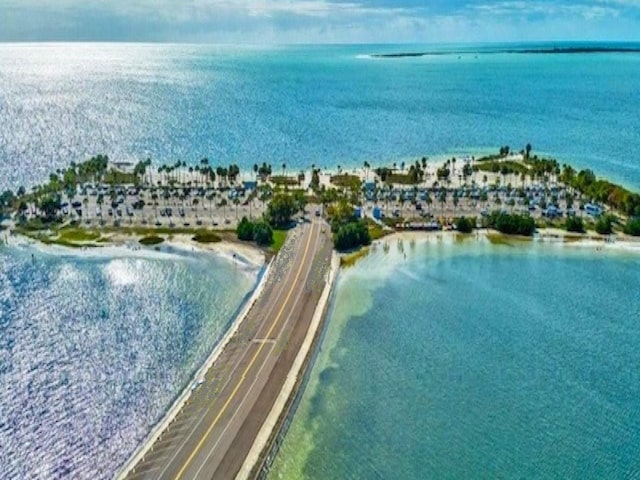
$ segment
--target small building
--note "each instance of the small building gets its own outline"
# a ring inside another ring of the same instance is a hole
[[[361,207],[355,207],[354,210],[354,215],[356,219],[358,219],[362,218],[362,211]]]
[[[373,209],[372,214],[374,219],[379,220],[381,220],[383,215],[382,212],[381,208],[377,206],[376,205]]]

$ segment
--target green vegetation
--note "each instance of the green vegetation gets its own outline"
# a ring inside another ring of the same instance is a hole
[[[579,233],[584,233],[585,231],[584,223],[581,217],[575,216],[571,216],[566,219],[565,226],[566,230],[570,232]]]
[[[254,233],[255,227],[254,223],[248,220],[246,216],[244,216],[239,223],[236,230],[237,235],[239,240],[244,241],[253,241],[254,237]]]
[[[424,157],[421,162],[417,161],[413,164],[409,165],[408,169],[405,174],[404,169],[405,165],[403,161],[401,165],[401,172],[398,172],[395,168],[395,163],[393,169],[385,167],[377,168],[374,171],[379,178],[384,182],[391,184],[413,185],[419,183],[424,179],[424,175],[426,168],[426,160]]]
[[[192,240],[198,243],[206,244],[211,243],[217,243],[223,240],[222,238],[214,232],[206,230],[199,230],[192,238]]]
[[[501,161],[495,160],[490,160],[477,164],[474,168],[475,171],[481,171],[499,173],[502,175],[517,174],[526,174],[529,172],[529,168],[523,163],[510,160]]]
[[[145,246],[154,246],[160,244],[164,242],[164,238],[157,236],[147,236],[140,239],[139,243]]]
[[[297,177],[281,176],[271,176],[270,181],[274,184],[278,186],[297,186],[301,183]]]
[[[288,232],[285,230],[273,230],[273,242],[271,245],[272,250],[277,253],[281,249],[285,242],[287,237]]]
[[[369,245],[371,241],[368,225],[366,221],[356,219],[353,206],[344,199],[342,199],[328,210],[331,218],[331,226],[333,234],[334,247],[339,251],[345,251],[359,247]]]
[[[338,174],[340,175],[335,175],[330,178],[330,182],[334,185],[341,188],[347,188],[351,189],[355,188],[357,191],[361,185],[361,181],[359,177],[355,175],[345,174]]]
[[[494,211],[487,217],[487,226],[505,234],[512,235],[532,236],[535,231],[535,223],[534,219],[528,216],[515,214],[510,214],[498,211]]]
[[[63,228],[58,231],[59,233],[59,239],[64,241],[71,242],[94,242],[99,241],[101,237],[100,233],[96,231],[78,228]]]
[[[388,230],[383,229],[379,224],[372,220],[369,217],[366,221],[368,226],[370,239],[374,241],[384,237],[392,232]]]
[[[343,224],[335,230],[333,236],[335,248],[339,251],[345,251],[370,244],[371,240],[368,228],[365,221],[356,221]]]
[[[629,216],[640,216],[640,194],[633,193],[621,186],[612,183],[606,180],[597,179],[593,171],[586,169],[576,173],[574,169],[568,165],[564,165],[560,176],[560,180],[594,201],[604,203],[617,210]]]
[[[254,239],[258,245],[263,246],[267,246],[273,244],[273,231],[270,225],[264,221],[260,221],[255,223],[254,230]]]
[[[118,171],[112,169],[105,174],[103,180],[105,184],[111,185],[115,185],[138,184],[139,180],[138,176],[134,173],[130,173]]]
[[[613,216],[605,214],[600,216],[597,220],[595,224],[595,229],[598,234],[603,235],[609,235],[613,233],[613,224],[614,220]]]
[[[259,221],[253,222],[244,217],[239,223],[236,231],[238,238],[243,241],[254,241],[261,246],[266,246],[270,245],[274,242],[273,231],[270,225],[264,221]]]
[[[365,257],[369,254],[369,249],[370,248],[366,247],[354,252],[345,255],[340,258],[340,265],[347,268],[353,266],[361,259]]]
[[[293,196],[285,194],[276,194],[268,205],[265,215],[266,220],[272,227],[277,228],[288,227],[291,222],[292,216],[299,210],[299,206]]]
[[[455,224],[459,232],[464,233],[471,233],[476,226],[476,220],[474,217],[473,219],[465,217],[462,217],[455,220]]]
[[[627,222],[624,229],[624,233],[628,235],[635,236],[640,236],[640,217],[635,217],[637,218],[630,218]]]

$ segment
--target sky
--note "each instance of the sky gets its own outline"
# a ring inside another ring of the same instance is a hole
[[[558,40],[640,40],[640,0],[296,0],[0,0],[0,42],[43,41],[108,41],[273,44],[286,43],[441,43]]]

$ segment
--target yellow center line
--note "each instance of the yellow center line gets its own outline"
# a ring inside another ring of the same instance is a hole
[[[262,342],[246,368],[243,372],[240,380],[226,401],[206,432],[176,476],[176,480],[181,478],[193,459],[197,454],[205,442],[211,432],[227,409],[233,399],[244,382],[247,374],[254,364],[264,347],[266,343]],[[271,327],[264,338],[269,338],[278,323],[281,316],[293,292],[294,288],[292,288],[285,299]],[[302,257],[302,263],[292,284],[294,286],[296,285],[304,267],[304,260],[307,255],[309,247],[311,243],[312,234],[310,234]],[[313,231],[313,224],[310,229]]]

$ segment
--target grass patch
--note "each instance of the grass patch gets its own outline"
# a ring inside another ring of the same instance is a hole
[[[222,241],[222,238],[220,236],[213,232],[205,230],[199,230],[192,238],[192,240],[198,243],[208,244],[213,243],[217,243]]]
[[[285,243],[288,231],[286,230],[273,230],[273,242],[271,248],[276,254],[280,250]]]
[[[347,268],[353,266],[361,259],[365,257],[369,254],[369,247],[364,247],[357,251],[349,254],[344,255],[340,257],[340,263],[341,267]]]
[[[503,170],[508,173],[516,173],[520,174],[524,173],[526,174],[530,171],[524,163],[518,162],[510,160],[500,161],[493,161],[489,160],[477,165],[477,169],[480,171],[497,173],[501,173]]]
[[[481,162],[494,161],[499,160],[505,158],[505,156],[498,154],[492,154],[494,155],[489,155],[481,157],[476,160],[477,162]]]
[[[359,177],[354,175],[346,174],[338,174],[340,175],[335,175],[330,178],[330,183],[338,187],[345,188],[354,188],[359,189],[360,187],[361,181]]]
[[[417,184],[416,178],[409,175],[410,174],[400,173],[391,173],[386,180],[387,183],[395,184],[408,185],[413,185]]]
[[[278,176],[270,176],[270,180],[274,185],[281,186],[298,186],[300,183],[297,177],[284,176],[280,175]]]
[[[374,241],[384,237],[394,232],[388,230],[384,230],[381,226],[369,218],[367,221],[369,233],[371,240]]]
[[[93,242],[98,241],[101,237],[101,233],[91,230],[84,229],[78,228],[63,228],[58,231],[59,235],[59,240],[70,242]]]
[[[140,239],[139,243],[145,246],[154,246],[160,244],[164,242],[164,238],[157,236],[147,236]]]
[[[137,182],[137,178],[135,174],[131,173],[123,172],[115,170],[111,170],[106,172],[104,178],[104,183],[111,185],[136,184]]]

